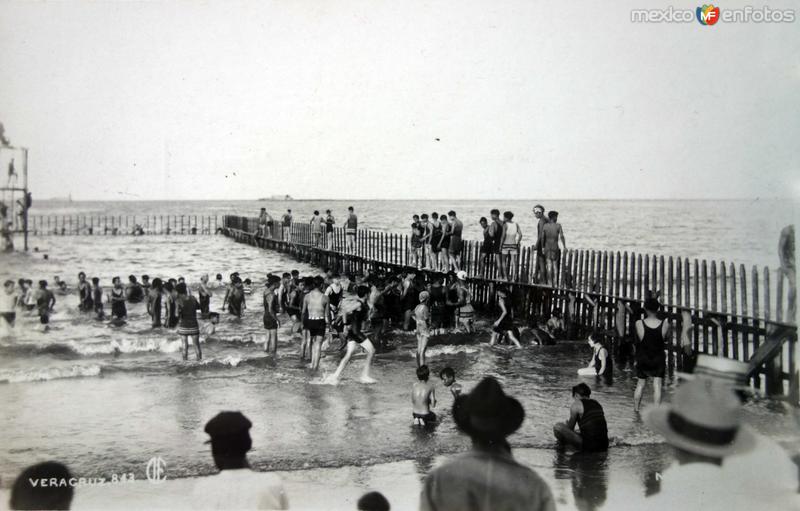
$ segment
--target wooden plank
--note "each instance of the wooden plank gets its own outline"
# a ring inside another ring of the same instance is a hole
[[[629,270],[628,261],[628,252],[624,250],[623,255],[622,280],[622,286],[621,284],[622,291],[619,296],[629,297],[633,296],[629,288],[628,268]]]
[[[708,318],[706,312],[709,308],[708,295],[708,277],[707,264],[706,259],[702,261],[701,271],[702,287],[701,291],[702,295],[702,306],[704,319]],[[704,321],[703,329],[703,353],[709,353],[709,326]]]
[[[730,294],[730,302],[732,321],[731,319],[732,328],[730,329],[731,333],[731,350],[730,355],[735,360],[741,360],[740,355],[739,337],[738,330],[739,322],[737,318],[738,311],[737,304],[737,292],[736,269],[733,263],[730,263],[730,275],[731,279]],[[725,355],[729,357],[729,354],[726,350]]]
[[[684,280],[682,261],[680,257],[676,257],[676,280],[675,284],[676,292],[676,303],[679,307],[683,305],[682,292],[683,294],[683,278]]]
[[[752,297],[752,318],[760,318],[761,311],[759,305],[759,284],[758,271],[755,265],[751,269]],[[760,343],[760,337],[758,328],[760,325],[760,321],[755,319],[753,326],[757,328],[753,335],[752,353],[757,353]],[[760,373],[756,372],[754,375],[754,383],[757,389],[761,387],[761,382]]]
[[[620,283],[621,275],[621,254],[618,250],[615,255],[615,266],[614,287],[613,294],[616,296],[620,296],[620,292],[621,282]]]
[[[712,260],[710,268],[710,282],[711,286],[710,295],[710,306],[712,311],[718,312],[717,293],[717,276],[716,261]]]
[[[747,295],[747,278],[745,268],[743,264],[740,264],[739,272],[740,284],[741,309],[743,317],[747,315],[748,308]],[[745,329],[742,334],[741,356],[740,360],[748,361],[749,357],[749,340],[747,330]],[[745,319],[742,319],[742,325],[746,328],[749,322]]]
[[[643,300],[646,296],[648,291],[651,290],[650,271],[650,255],[646,254],[644,257],[644,280],[642,296]]]
[[[637,253],[636,276],[635,280],[636,290],[636,299],[641,302],[643,298],[642,289],[643,282],[642,275],[642,255]]]
[[[720,264],[720,312],[724,315],[727,321],[727,274],[725,262],[723,260]],[[722,329],[722,337],[721,341],[722,349],[722,355],[727,358],[729,357],[728,334],[729,329],[726,325]]]

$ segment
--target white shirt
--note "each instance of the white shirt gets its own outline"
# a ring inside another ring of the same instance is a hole
[[[284,490],[282,482],[278,476],[271,473],[257,472],[250,469],[235,469],[233,470],[224,470],[217,474],[199,479],[194,487],[193,498],[195,509],[236,510],[284,510],[289,509],[288,500]]]
[[[0,292],[0,312],[15,312],[15,300],[17,296],[16,293],[7,294],[4,288]]]

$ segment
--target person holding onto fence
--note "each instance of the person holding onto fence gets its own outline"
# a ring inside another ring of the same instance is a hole
[[[492,324],[492,333],[489,345],[493,346],[497,343],[501,335],[505,335],[514,344],[517,349],[522,347],[516,334],[513,322],[513,306],[511,302],[509,291],[506,287],[500,286],[497,290],[497,301],[500,311],[500,315],[496,321]]]
[[[453,419],[458,429],[472,439],[472,448],[467,452],[453,457],[437,468],[433,469],[425,478],[420,498],[419,511],[555,511],[555,502],[551,490],[543,479],[535,472],[514,459],[506,438],[522,426],[526,413],[519,401],[505,394],[500,384],[493,377],[485,377],[469,394],[462,394],[455,399],[452,410]]]

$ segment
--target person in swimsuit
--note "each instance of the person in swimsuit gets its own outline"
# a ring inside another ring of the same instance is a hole
[[[451,231],[452,227],[446,215],[441,215],[440,220],[442,227],[442,237],[440,243],[440,250],[439,254],[440,258],[439,267],[439,271],[446,272],[451,270],[449,252],[451,237]]]
[[[311,279],[311,289],[307,295],[303,299],[302,311],[301,315],[305,318],[304,323],[305,328],[308,332],[311,343],[311,363],[309,367],[312,371],[318,371],[321,355],[321,346],[325,335],[329,305],[329,297],[319,289],[324,283],[324,279],[320,276]]]
[[[38,282],[39,288],[35,294],[36,306],[40,320],[40,323],[45,331],[47,330],[49,322],[50,315],[56,302],[56,299],[54,295],[47,287],[48,285],[46,280],[41,280]]]
[[[125,290],[126,297],[128,302],[133,303],[139,303],[144,300],[145,297],[143,288],[139,283],[135,275],[129,275],[129,283]]]
[[[146,299],[146,297],[149,292],[151,286],[150,279],[149,275],[142,275],[141,278],[141,286],[143,290],[144,294],[144,298]]]
[[[258,227],[256,233],[255,232],[256,237],[266,237],[267,229],[268,214],[265,208],[261,208],[258,220]]]
[[[202,359],[199,337],[200,333],[197,318],[197,312],[200,308],[199,304],[195,297],[188,295],[186,283],[178,283],[176,287],[177,299],[177,314],[179,318],[178,330],[177,331],[182,340],[183,348],[183,360],[188,360],[188,340],[191,336],[195,348],[196,358],[198,361]]]
[[[444,318],[447,298],[446,291],[443,285],[443,279],[439,276],[435,276],[429,290],[430,297],[429,301],[431,320],[431,327],[433,335],[444,334],[444,329],[445,320]]]
[[[151,324],[152,328],[161,327],[163,288],[162,280],[159,278],[154,278],[152,284],[152,285],[147,297],[147,311],[151,318]]]
[[[592,356],[587,366],[582,368],[578,369],[578,375],[583,376],[595,376],[602,377],[608,384],[611,380],[613,372],[613,362],[605,346],[600,340],[595,337],[599,334],[592,333],[588,339],[588,343],[592,351]]]
[[[358,223],[358,219],[351,205],[348,209],[348,218],[345,225],[345,229],[347,246],[347,252],[354,253],[356,249],[356,244]]]
[[[424,427],[433,425],[437,419],[435,414],[430,410],[436,406],[435,386],[429,380],[430,371],[427,365],[423,364],[417,368],[416,373],[419,381],[414,384],[412,388],[412,415],[415,426],[420,426]]]
[[[96,277],[92,277],[92,301],[97,321],[98,320],[103,320],[105,316],[104,317],[103,294],[103,289],[100,285],[100,280]]]
[[[490,211],[490,217],[488,229],[488,234],[491,239],[491,252],[497,264],[499,275],[501,280],[506,280],[505,269],[501,260],[501,252],[503,232],[504,232],[503,225],[504,225],[500,217],[500,212],[497,208]],[[491,270],[489,270],[487,275],[491,276]]]
[[[456,297],[456,301],[449,303],[455,310],[455,314],[459,329],[460,327],[467,333],[472,333],[475,331],[474,326],[474,309],[471,303],[471,296],[466,284],[467,275],[466,271],[461,270],[456,273],[456,280],[453,287]]]
[[[553,429],[554,435],[560,445],[566,444],[585,452],[600,452],[607,451],[609,443],[607,425],[602,406],[597,401],[590,399],[591,389],[584,383],[580,383],[572,388],[573,401],[570,407],[570,416],[568,421],[556,424]],[[575,433],[574,428],[577,423],[580,433]]]
[[[513,222],[514,213],[507,211],[503,213],[504,222],[500,253],[501,253],[500,263],[502,268],[501,274],[509,281],[513,280],[516,274],[520,243],[523,237],[519,225]],[[508,259],[508,264],[505,260]]]
[[[363,383],[375,383],[375,381],[370,375],[370,371],[375,351],[374,345],[362,332],[362,324],[366,318],[368,313],[368,308],[365,301],[369,290],[366,286],[359,286],[357,290],[357,299],[359,303],[355,309],[344,315],[345,330],[346,332],[347,350],[336,371],[326,382],[336,385],[342,373],[349,362],[358,345],[366,352],[366,359],[364,369],[360,381]]]
[[[292,222],[293,218],[291,209],[287,209],[287,211],[281,218],[282,225],[283,237],[286,241],[291,243],[292,239],[291,232]]]
[[[302,303],[305,293],[304,284],[302,280],[296,280],[292,279],[290,289],[288,293],[286,310],[287,314],[293,323],[291,329],[292,335],[301,332],[302,328],[301,315]]]
[[[402,286],[401,302],[404,313],[403,326],[403,330],[408,331],[411,329],[411,321],[413,317],[413,312],[419,302],[418,301],[419,294],[422,290],[418,284],[416,272],[410,270],[403,281]]]
[[[318,210],[314,210],[312,218],[310,221],[311,231],[313,239],[313,246],[317,247],[321,246],[321,241],[323,233],[323,223],[322,219]]]
[[[409,242],[410,243],[411,265],[413,267],[419,269],[421,260],[423,243],[421,239],[422,237],[419,215],[414,214],[412,218],[411,230],[411,234]]]
[[[263,324],[267,334],[264,348],[266,352],[274,355],[277,350],[277,330],[279,326],[278,313],[279,306],[276,291],[280,285],[281,279],[274,275],[270,275],[267,280],[266,288],[263,294],[263,303],[264,309]]]
[[[209,285],[209,278],[208,274],[203,274],[200,279],[200,282],[198,290],[198,294],[201,313],[201,318],[206,320],[209,316],[210,310],[210,302],[213,292]]]
[[[504,334],[509,338],[518,349],[522,347],[514,332],[513,315],[513,307],[510,300],[508,290],[504,287],[499,287],[497,290],[498,303],[501,313],[497,320],[493,324],[492,329],[493,331],[490,342],[492,346],[496,344],[500,336]]]
[[[422,245],[421,258],[420,266],[427,270],[431,269],[430,259],[432,254],[430,243],[431,243],[432,227],[427,214],[422,214],[420,218],[420,222],[419,226],[420,230],[420,241]]]
[[[331,325],[330,334],[330,339],[332,339],[335,333],[338,337],[339,331],[333,327],[338,314],[340,305],[344,294],[344,290],[340,282],[341,278],[338,273],[333,273],[330,283],[325,290],[325,294],[328,300],[328,309],[327,314],[328,324]],[[373,308],[372,301],[372,295],[370,295],[370,317],[372,317]]]
[[[85,313],[93,310],[93,305],[91,285],[87,280],[86,275],[83,271],[78,274],[78,280],[79,310]]]
[[[335,217],[332,215],[331,210],[326,210],[325,225],[325,248],[329,250],[333,248],[334,234]]]
[[[457,398],[462,392],[462,388],[460,384],[456,382],[456,375],[454,369],[448,366],[441,370],[439,375],[442,380],[444,386],[449,388],[453,398]]]
[[[37,307],[36,292],[33,287],[33,281],[27,278],[24,282],[24,287],[21,288],[23,292],[23,300],[24,308],[28,311],[34,311]]]
[[[544,282],[547,280],[546,256],[544,256],[543,243],[543,227],[547,224],[548,220],[544,214],[545,208],[541,205],[537,204],[533,209],[533,214],[537,221],[537,238],[535,246],[536,256],[536,267],[534,277],[535,283]]]
[[[430,238],[430,242],[428,256],[428,267],[433,271],[439,271],[440,267],[439,260],[441,249],[441,243],[443,232],[442,226],[437,212],[433,212],[431,216],[432,220],[430,226],[431,231]]]
[[[425,366],[425,357],[428,343],[430,339],[430,331],[429,324],[431,315],[428,303],[430,295],[426,290],[418,294],[419,303],[414,310],[414,314],[416,325],[417,351],[416,355],[417,363],[417,367]]]
[[[563,245],[564,251],[566,251],[566,243],[561,225],[557,222],[558,214],[555,210],[548,212],[549,221],[542,226],[543,238],[542,244],[544,256],[546,260],[547,276],[547,283],[552,286],[556,286],[560,265],[561,252],[559,249],[559,239]]]
[[[6,280],[4,283],[4,288],[2,294],[0,294],[0,334],[5,335],[8,329],[14,327],[16,316],[17,296],[15,292],[15,284],[13,280]]]
[[[636,337],[638,341],[636,349],[636,368],[637,384],[634,394],[634,411],[639,411],[645,386],[648,378],[653,378],[654,396],[655,406],[661,403],[662,382],[665,374],[665,358],[664,354],[665,342],[669,329],[669,325],[665,320],[659,319],[658,314],[660,304],[656,298],[650,297],[644,301],[645,318],[636,321],[635,326]]]
[[[451,228],[451,236],[449,248],[449,263],[452,270],[457,272],[460,271],[461,259],[461,254],[463,247],[462,232],[463,234],[463,224],[457,217],[455,211],[450,211],[448,212]]]
[[[112,279],[112,288],[110,292],[111,312],[113,318],[119,321],[127,318],[127,311],[125,303],[127,300],[125,290],[122,285],[121,278],[117,276]]]
[[[494,245],[492,235],[488,221],[484,216],[479,219],[479,224],[482,230],[483,238],[480,249],[480,257],[478,267],[478,271],[480,275],[484,275],[487,271],[487,262],[494,250]]]

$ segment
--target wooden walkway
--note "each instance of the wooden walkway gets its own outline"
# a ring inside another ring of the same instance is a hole
[[[793,404],[798,402],[798,351],[793,276],[782,270],[773,271],[729,263],[657,255],[586,250],[569,250],[562,254],[557,287],[535,283],[536,259],[533,246],[520,249],[520,263],[517,273],[508,285],[514,298],[516,318],[531,326],[543,323],[557,310],[561,311],[576,339],[592,331],[605,333],[609,341],[632,335],[632,314],[650,292],[659,292],[663,315],[673,327],[667,353],[669,370],[681,369],[681,334],[684,318],[691,318],[688,339],[695,351],[743,361],[760,361],[752,373],[752,384],[772,396],[787,396]],[[336,228],[328,239],[314,236],[308,224],[294,224],[289,227],[271,226],[265,236],[256,236],[258,218],[226,216],[222,220],[223,233],[237,241],[287,253],[316,266],[354,273],[412,270],[408,236],[363,229],[358,231],[355,251],[347,253],[344,229]],[[462,268],[468,272],[472,299],[476,308],[489,312],[495,307],[495,290],[500,283],[495,262],[491,258],[483,269],[479,267],[481,243],[466,240],[462,257]],[[422,269],[422,273],[428,281],[437,274]]]
[[[181,234],[188,235],[197,234],[215,234],[221,226],[218,215],[121,215],[114,216],[102,215],[28,215],[28,230],[30,235],[149,235]]]

